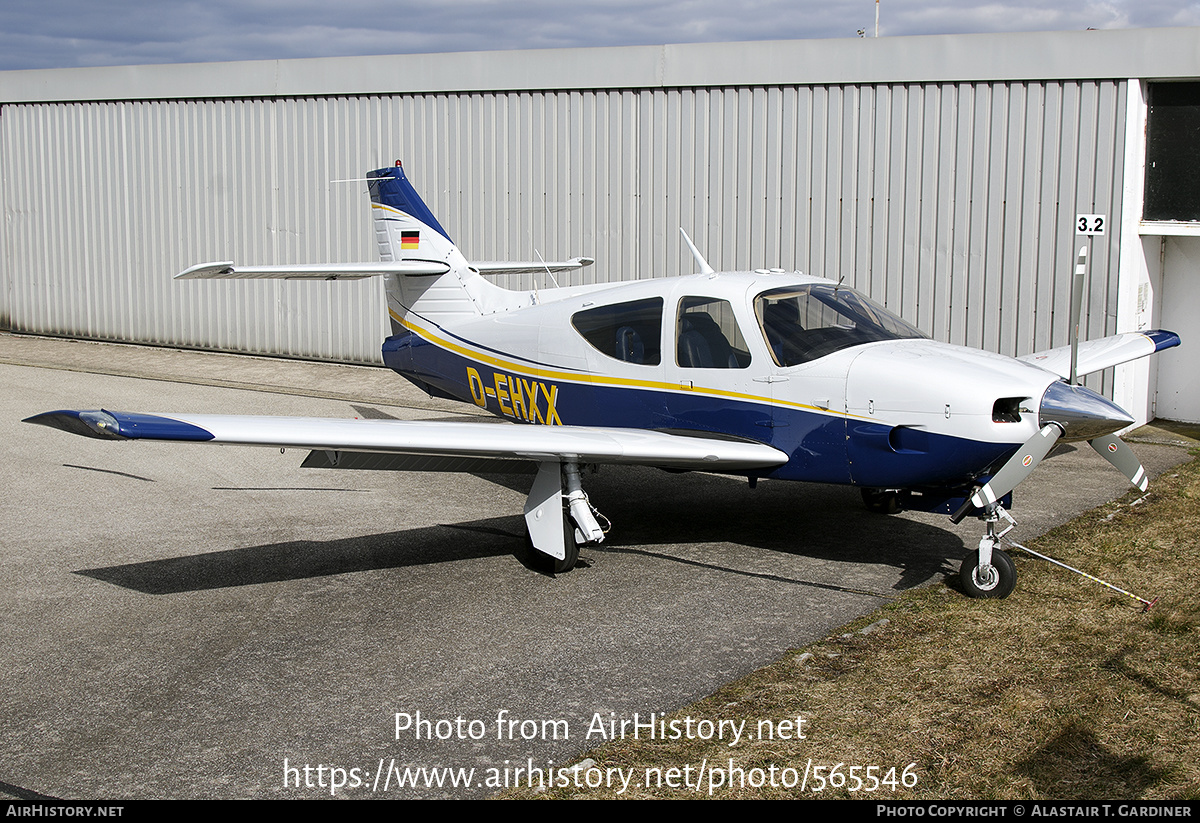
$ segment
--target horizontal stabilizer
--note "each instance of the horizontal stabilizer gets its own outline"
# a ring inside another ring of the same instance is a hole
[[[559,426],[508,425],[474,422],[448,422],[183,414],[148,414],[119,412],[63,410],[36,415],[25,421],[94,437],[303,448],[326,452],[350,451],[492,459],[640,465],[680,469],[735,471],[774,467],[788,462],[786,454],[766,444],[632,429]]]
[[[1165,349],[1180,345],[1180,337],[1173,332],[1161,330],[1124,333],[1096,340],[1081,342],[1078,348],[1078,375],[1081,376],[1143,357]],[[1071,347],[1068,345],[1023,356],[1017,359],[1047,370],[1064,378],[1070,378]]]
[[[175,276],[175,280],[194,279],[277,279],[300,280],[353,280],[397,274],[409,276],[420,275],[440,275],[449,271],[449,265],[445,263],[416,260],[407,260],[398,262],[297,265],[265,266],[236,266],[231,262],[206,263],[193,266]]]
[[[575,270],[594,264],[594,259],[585,257],[577,257],[566,261],[532,262],[500,262],[490,261],[470,263],[470,266],[482,274],[530,274],[543,273],[548,270],[553,273]]]

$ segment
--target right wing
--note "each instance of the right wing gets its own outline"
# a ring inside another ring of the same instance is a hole
[[[787,462],[788,455],[766,444],[635,429],[520,425],[473,422],[448,422],[182,414],[148,414],[123,412],[59,410],[36,415],[24,420],[89,437],[116,440],[175,441],[313,449],[308,465],[318,453],[330,467],[409,469],[435,468],[442,457],[441,470],[469,471],[482,460],[506,467],[513,461],[534,461],[539,468],[524,510],[531,541],[537,550],[563,561],[568,548],[562,512],[565,502],[585,541],[602,541],[603,533],[579,488],[578,463],[642,465],[670,469],[735,472],[776,467]],[[351,453],[356,458],[343,462],[343,452]],[[569,493],[564,495],[564,473]]]

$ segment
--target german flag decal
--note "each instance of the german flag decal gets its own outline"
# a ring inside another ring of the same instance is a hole
[[[402,231],[401,242],[401,249],[416,249],[419,247],[420,233],[417,229],[410,231]]]

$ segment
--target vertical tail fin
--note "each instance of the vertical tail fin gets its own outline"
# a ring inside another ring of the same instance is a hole
[[[430,260],[455,264],[451,257],[455,255],[465,263],[449,235],[437,220],[408,179],[398,161],[396,166],[368,172],[367,176],[377,240],[381,257],[386,263],[409,259]]]
[[[368,172],[367,177],[376,234],[381,259],[388,263],[408,260],[447,263],[451,269],[444,275],[394,276],[388,280],[389,309],[395,320],[411,312],[439,324],[451,320],[475,317],[490,310],[498,288],[484,280],[470,265],[407,178],[399,162],[395,166]]]

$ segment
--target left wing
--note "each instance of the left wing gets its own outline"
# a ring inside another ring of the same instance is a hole
[[[1100,339],[1080,342],[1078,348],[1078,377],[1146,356],[1162,350],[1180,345],[1180,337],[1173,332],[1162,330],[1124,333]],[[1065,378],[1070,378],[1070,345],[1021,356],[1017,359],[1040,367]]]
[[[489,423],[184,414],[148,414],[123,412],[59,410],[36,415],[24,421],[99,439],[178,441],[343,451],[562,462],[643,465],[665,468],[734,471],[773,467],[787,462],[787,455],[765,444],[633,429],[560,426],[524,426]]]

